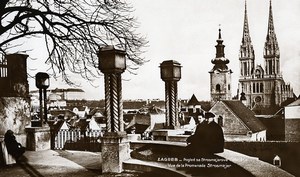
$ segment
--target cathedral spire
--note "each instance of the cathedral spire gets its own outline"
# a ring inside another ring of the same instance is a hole
[[[267,33],[268,37],[272,36],[273,38],[273,36],[276,37],[275,35],[274,28],[273,18],[272,7],[272,1],[270,0],[269,12],[268,27],[268,35]]]
[[[248,21],[247,6],[247,1],[245,0],[244,20],[243,27],[243,34],[241,43],[240,48],[240,57],[239,57],[241,68],[240,76],[244,78],[245,77],[251,77],[252,73],[253,75],[254,68],[255,62],[254,64],[255,56],[253,46],[251,40],[250,34]]]
[[[270,0],[269,12],[268,27],[267,35],[265,45],[265,55],[279,55],[279,49],[277,40],[274,28],[273,16],[272,9],[272,1]]]
[[[251,40],[249,30],[248,20],[247,11],[247,1],[245,0],[245,6],[244,19],[243,34],[242,42],[243,44],[247,43],[251,43]]]
[[[269,12],[268,27],[265,45],[264,48],[264,56],[266,64],[266,73],[269,75],[274,75],[280,74],[279,57],[280,55],[279,48],[275,32],[274,27],[273,15],[272,10],[272,1],[270,0]]]

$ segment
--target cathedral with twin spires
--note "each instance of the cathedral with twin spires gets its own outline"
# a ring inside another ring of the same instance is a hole
[[[275,31],[274,26],[271,0],[270,0],[269,11],[268,27],[266,39],[264,46],[263,59],[264,57],[264,65],[255,64],[255,54],[250,35],[249,28],[247,10],[247,4],[245,1],[245,6],[243,30],[242,42],[241,42],[239,54],[240,69],[239,74],[238,97],[246,106],[259,114],[264,110],[269,108],[281,106],[282,103],[289,98],[295,97],[292,87],[284,81],[280,68],[280,53]],[[216,51],[216,58],[212,60],[214,67],[210,72],[211,94],[211,101],[222,100],[231,100],[231,89],[230,91],[231,75],[232,71],[227,66],[229,60],[225,58],[223,41],[221,38],[221,32],[219,29],[219,39],[217,40]]]
[[[239,86],[240,97],[242,94],[245,103],[249,108],[258,110],[275,106],[280,106],[282,102],[283,102],[289,98],[295,97],[294,96],[293,90],[290,85],[285,83],[283,79],[282,74],[280,70],[280,53],[275,31],[274,26],[272,8],[272,3],[270,0],[269,11],[268,27],[266,39],[264,46],[263,54],[264,62],[264,66],[260,65],[255,65],[255,55],[253,47],[250,36],[247,13],[247,4],[245,4],[244,24],[242,42],[240,46],[240,52],[239,57],[240,63]]]

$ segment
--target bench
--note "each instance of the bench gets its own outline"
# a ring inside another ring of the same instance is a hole
[[[4,140],[4,137],[2,136],[0,136],[0,155],[1,161],[3,161],[5,165],[9,165],[17,163],[16,162],[16,161],[14,157],[8,153]]]

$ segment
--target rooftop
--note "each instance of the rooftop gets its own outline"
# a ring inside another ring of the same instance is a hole
[[[223,100],[222,102],[237,116],[242,120],[249,129],[253,132],[258,132],[266,129],[266,128],[261,121],[257,118],[255,116],[254,112],[247,108],[241,101],[237,100]]]

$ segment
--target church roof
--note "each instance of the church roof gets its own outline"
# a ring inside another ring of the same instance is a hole
[[[253,133],[258,132],[264,130],[266,130],[266,128],[262,122],[257,118],[255,116],[254,112],[247,108],[241,101],[237,100],[223,100],[222,102],[244,123],[246,127],[248,127]]]

